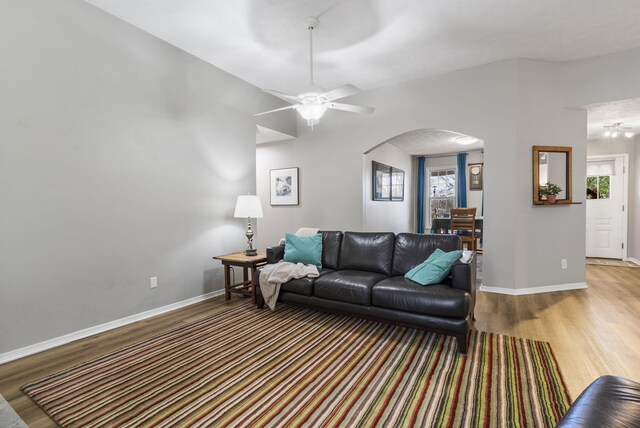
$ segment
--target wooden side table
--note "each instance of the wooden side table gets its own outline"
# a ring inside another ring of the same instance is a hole
[[[254,304],[257,304],[256,285],[253,280],[256,269],[266,264],[266,253],[259,253],[255,256],[246,256],[244,252],[236,253],[213,257],[213,258],[221,261],[224,267],[225,295],[225,300],[231,299],[231,293],[240,294],[251,297]],[[231,266],[243,267],[243,281],[231,284]]]

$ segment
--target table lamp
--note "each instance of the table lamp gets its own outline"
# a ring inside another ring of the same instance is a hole
[[[259,196],[247,194],[238,196],[235,209],[234,216],[236,218],[247,218],[248,224],[246,235],[247,239],[247,248],[245,252],[245,256],[257,256],[257,250],[253,248],[253,238],[254,234],[251,227],[251,218],[263,218],[263,213]]]

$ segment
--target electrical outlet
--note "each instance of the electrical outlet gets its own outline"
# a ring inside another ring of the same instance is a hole
[[[567,269],[567,259],[562,259],[561,262],[561,268],[563,269]]]
[[[150,288],[152,289],[157,287],[158,285],[158,281],[157,277],[151,277],[150,280]]]

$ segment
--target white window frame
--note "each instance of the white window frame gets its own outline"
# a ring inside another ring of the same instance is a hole
[[[426,207],[427,213],[426,211],[425,215],[428,220],[427,230],[430,230],[432,226],[431,212],[432,204],[432,198],[430,182],[431,174],[433,171],[437,171],[454,170],[454,175],[455,183],[454,187],[453,206],[457,208],[457,189],[458,171],[457,166],[452,166],[426,167],[426,179],[425,192],[427,193],[428,203]]]

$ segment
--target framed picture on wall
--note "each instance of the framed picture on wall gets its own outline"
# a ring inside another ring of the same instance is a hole
[[[476,163],[472,164],[468,164],[469,172],[469,190],[483,190],[483,163]]]
[[[296,167],[292,168],[287,168],[270,170],[270,204],[273,206],[288,205],[299,205],[299,183],[298,179],[299,168]]]
[[[391,167],[391,201],[404,201],[404,180],[405,174],[403,170],[396,168]]]
[[[373,161],[372,162],[372,177],[373,181],[372,186],[372,199],[375,201],[387,201],[391,199],[391,167],[387,165]]]
[[[375,201],[404,201],[404,184],[405,174],[403,170],[396,168],[374,161],[372,161],[372,199]]]

